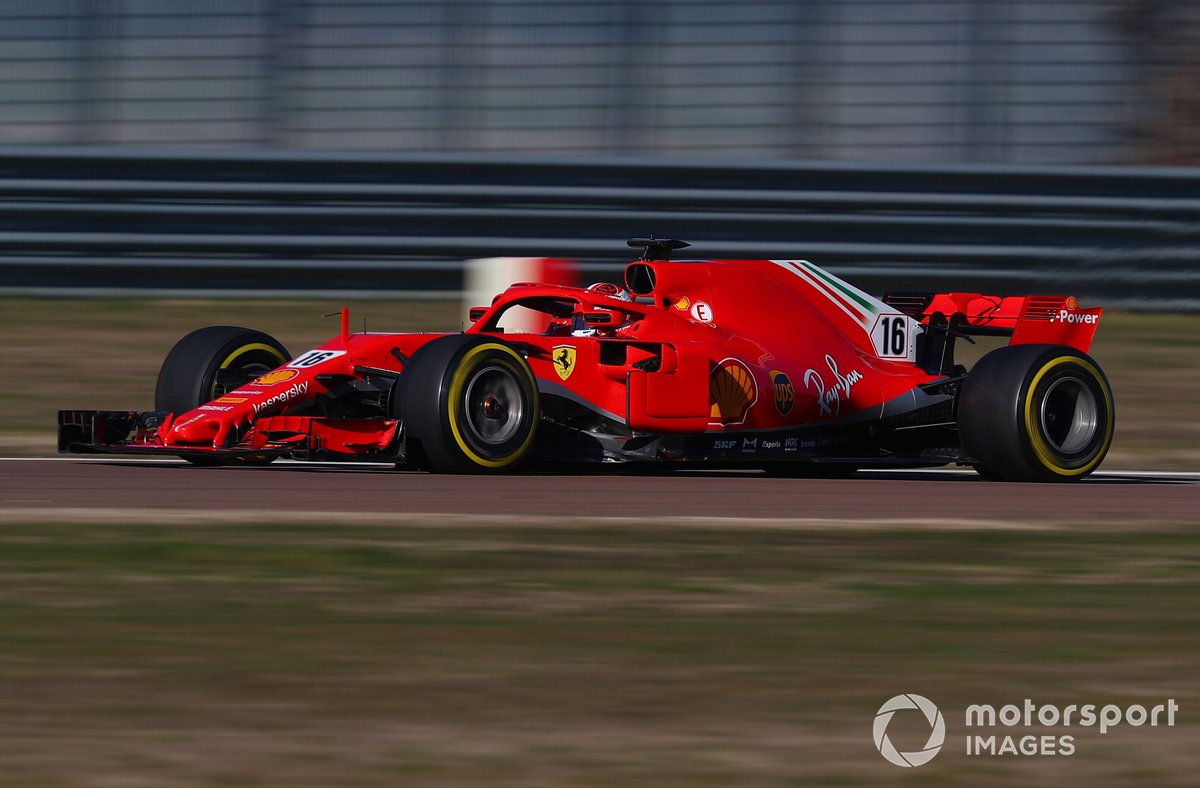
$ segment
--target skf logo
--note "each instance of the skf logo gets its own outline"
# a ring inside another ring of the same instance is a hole
[[[575,369],[577,354],[575,346],[567,345],[559,345],[553,347],[552,360],[556,372],[561,379],[565,381],[571,376]]]
[[[784,372],[772,370],[771,375],[775,400],[775,405],[780,415],[786,416],[793,408],[795,401],[795,392],[793,384],[789,377]]]
[[[266,374],[254,380],[251,385],[262,386],[269,386],[284,382],[292,379],[300,373],[293,369],[281,369]]]

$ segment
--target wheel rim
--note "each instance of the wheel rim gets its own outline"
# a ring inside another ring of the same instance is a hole
[[[1079,454],[1090,446],[1098,433],[1099,417],[1099,408],[1095,394],[1085,382],[1073,377],[1065,377],[1051,383],[1043,397],[1040,410],[1040,420],[1042,431],[1050,445],[1059,453],[1067,455]]]
[[[274,369],[277,364],[252,361],[242,365],[218,370],[215,376],[209,400],[215,399],[222,396],[243,386]]]
[[[506,443],[519,432],[525,412],[520,382],[508,368],[496,365],[491,365],[482,368],[473,375],[465,386],[463,403],[466,416],[466,425],[473,439],[483,445],[495,447]]]

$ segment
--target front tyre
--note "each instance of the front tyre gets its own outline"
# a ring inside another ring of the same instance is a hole
[[[1020,345],[1001,348],[984,356],[969,373],[961,390],[958,405],[958,424],[963,450],[985,478],[1008,481],[1071,481],[1081,479],[1096,469],[1107,454],[1114,434],[1115,412],[1111,386],[1093,358],[1070,347],[1053,345]]]
[[[263,332],[232,326],[211,326],[196,330],[179,340],[166,357],[158,376],[155,395],[155,409],[179,414],[192,410],[221,396],[288,362],[290,355],[281,343]]]
[[[155,395],[155,409],[180,414],[190,411],[244,385],[289,361],[291,356],[280,342],[263,332],[232,326],[209,326],[192,332],[181,339],[168,354],[159,372]],[[231,460],[234,465],[264,465],[274,460],[271,456],[248,456]],[[214,457],[192,455],[183,457],[195,465],[220,465],[224,462]]]
[[[453,335],[434,340],[420,348],[408,362],[398,382],[394,405],[396,418],[403,420],[409,457],[421,457],[433,472],[454,473],[504,472],[517,466],[533,443],[539,418],[537,382],[526,360],[509,345],[493,338],[469,335]]]

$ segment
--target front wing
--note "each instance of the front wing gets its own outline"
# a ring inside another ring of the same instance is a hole
[[[198,458],[231,459],[241,457],[287,456],[298,459],[340,460],[373,459],[395,461],[403,459],[402,442],[398,440],[399,422],[385,419],[341,419],[293,416],[275,416],[258,419],[242,440],[228,448],[214,448],[210,446],[168,444],[163,437],[172,414],[159,411],[141,411],[63,410],[58,415],[58,449],[63,453],[142,454],[184,456]]]

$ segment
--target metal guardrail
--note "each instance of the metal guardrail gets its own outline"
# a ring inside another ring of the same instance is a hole
[[[629,256],[624,239],[649,234],[688,239],[695,257],[809,258],[872,291],[930,289],[1072,293],[1099,302],[1136,308],[1200,309],[1200,169],[1102,168],[922,167],[819,163],[726,163],[649,159],[587,159],[445,155],[190,153],[89,149],[0,149],[0,291],[36,293],[291,295],[300,293],[457,298],[465,258],[504,255],[573,257],[597,278],[617,275]]]

